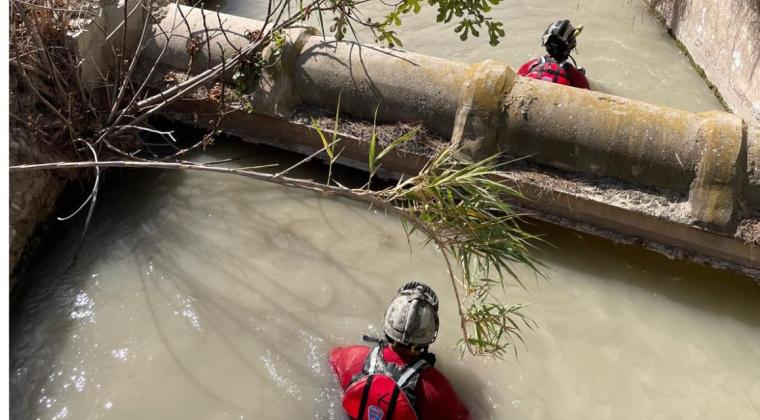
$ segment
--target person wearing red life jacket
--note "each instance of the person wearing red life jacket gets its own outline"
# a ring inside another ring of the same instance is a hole
[[[544,33],[542,37],[542,43],[548,54],[540,58],[534,59],[522,65],[517,72],[521,76],[586,89],[590,89],[589,83],[585,75],[585,70],[574,65],[575,61],[570,54],[577,44],[576,38],[583,29],[582,25],[575,29],[568,20],[560,20],[551,24]]]
[[[365,340],[375,342],[372,347],[359,345],[335,348],[330,352],[329,361],[344,393],[343,407],[347,415],[354,420],[469,420],[469,413],[446,378],[434,366],[436,357],[427,349],[436,339],[439,327],[438,310],[438,299],[434,291],[427,285],[417,282],[410,282],[401,287],[391,301],[384,315],[383,330],[385,337],[381,339],[372,339],[365,336]]]

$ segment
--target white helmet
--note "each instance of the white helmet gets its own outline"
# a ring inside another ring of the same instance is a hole
[[[428,286],[419,282],[411,282],[402,286],[389,304],[384,314],[383,331],[392,340],[404,345],[427,346],[433,343],[436,339],[439,327],[438,308],[438,299],[434,291]]]

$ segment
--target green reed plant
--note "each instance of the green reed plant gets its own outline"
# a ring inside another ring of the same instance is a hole
[[[372,180],[381,165],[384,157],[415,137],[420,128],[410,130],[390,141],[388,145],[380,150],[377,141],[377,123],[379,103],[374,112],[373,127],[368,146],[368,160],[369,180],[361,190],[373,204],[393,211],[400,219],[410,240],[413,233],[418,230],[425,237],[424,244],[434,243],[445,260],[458,307],[462,337],[459,343],[460,349],[475,354],[486,354],[499,357],[518,340],[522,341],[521,328],[534,328],[535,323],[522,312],[524,304],[504,304],[499,296],[504,294],[506,282],[511,280],[525,287],[513,266],[518,265],[526,266],[538,274],[540,265],[531,253],[532,243],[540,240],[536,236],[528,233],[520,227],[520,216],[509,203],[515,199],[524,198],[520,192],[507,184],[503,169],[510,162],[502,162],[498,154],[477,162],[467,162],[460,159],[456,149],[445,148],[432,158],[416,176],[404,179],[391,188],[371,190]],[[331,174],[335,156],[332,148],[341,139],[337,134],[339,127],[339,107],[334,121],[332,142],[328,143],[327,137],[315,122],[312,126],[322,139]],[[332,182],[328,174],[328,185]]]
[[[418,231],[424,235],[426,244],[434,243],[445,260],[457,301],[463,336],[459,343],[462,349],[475,354],[488,354],[501,357],[516,339],[522,340],[521,327],[533,328],[534,323],[522,313],[523,304],[509,305],[502,302],[499,291],[503,292],[508,281],[512,280],[524,286],[514,268],[515,264],[526,266],[532,271],[539,272],[540,263],[531,254],[532,246],[539,238],[523,230],[519,223],[521,215],[509,204],[510,200],[523,197],[521,193],[504,182],[503,164],[496,155],[477,162],[466,162],[459,159],[455,149],[446,148],[433,158],[418,175],[399,182],[396,186],[372,193],[379,199],[391,205],[400,216],[408,235]]]

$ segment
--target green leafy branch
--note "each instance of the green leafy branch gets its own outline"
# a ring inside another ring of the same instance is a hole
[[[349,30],[355,33],[354,24],[366,27],[373,31],[376,42],[382,43],[392,47],[402,47],[403,44],[395,28],[402,26],[403,17],[409,14],[419,14],[424,7],[434,7],[436,11],[436,22],[441,23],[457,22],[454,31],[459,34],[461,40],[467,40],[471,35],[476,37],[480,36],[481,31],[485,30],[488,35],[490,44],[496,46],[505,35],[502,23],[494,20],[488,16],[494,6],[500,4],[502,0],[400,0],[394,5],[388,5],[391,9],[383,20],[374,21],[370,18],[362,18],[361,5],[368,0],[326,0],[318,2],[313,8],[299,8],[307,19],[316,12],[323,33],[330,33],[338,40],[343,40]],[[326,13],[331,16],[332,23],[325,32]]]
[[[463,337],[459,344],[471,353],[501,356],[513,343],[515,338],[522,340],[520,333],[521,326],[532,328],[533,324],[521,311],[524,305],[504,305],[494,291],[494,286],[504,290],[508,278],[523,285],[513,268],[515,264],[526,266],[537,272],[540,265],[531,254],[532,243],[539,238],[524,231],[519,224],[520,216],[514,210],[507,200],[522,197],[521,193],[504,183],[503,163],[495,156],[473,163],[463,162],[456,158],[456,150],[448,148],[441,152],[417,175],[384,192],[387,201],[406,212],[407,232],[421,231],[426,237],[426,243],[434,243],[445,259],[457,299]]]
[[[495,47],[505,35],[502,22],[495,21],[486,15],[492,10],[492,6],[500,4],[501,0],[481,0],[473,1],[451,0],[426,0],[428,5],[437,8],[436,22],[441,23],[450,23],[455,17],[458,23],[454,31],[460,34],[460,39],[465,42],[471,34],[476,37],[480,36],[480,32],[484,26],[489,38],[489,44]],[[391,26],[401,26],[403,15],[411,13],[418,14],[423,8],[420,0],[401,0],[386,17],[384,21],[380,22],[375,26],[377,41],[386,43],[390,46],[402,46],[401,42],[396,35],[396,31],[390,30]]]
[[[523,194],[506,184],[503,169],[506,164],[496,155],[478,162],[466,162],[459,160],[457,150],[447,147],[429,161],[419,174],[401,181],[393,187],[373,191],[370,184],[384,157],[414,137],[419,129],[411,130],[390,141],[381,151],[377,144],[377,121],[378,105],[375,110],[373,128],[368,147],[369,181],[360,189],[349,190],[356,196],[399,216],[409,239],[417,231],[425,235],[424,245],[434,243],[445,260],[457,302],[462,338],[459,342],[461,350],[480,355],[486,354],[501,357],[518,340],[522,341],[521,328],[532,328],[536,325],[522,311],[524,304],[505,305],[499,297],[510,278],[522,287],[524,286],[513,266],[522,264],[538,274],[540,265],[531,253],[533,243],[541,239],[524,231],[519,223],[521,215],[509,204],[510,199],[523,198]],[[331,143],[315,121],[312,126],[319,132],[324,148],[317,153],[326,152],[331,169],[336,157],[333,149],[339,140],[339,108],[336,112]],[[328,174],[328,185],[332,182]]]

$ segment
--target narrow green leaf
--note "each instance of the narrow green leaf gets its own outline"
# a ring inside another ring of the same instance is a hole
[[[376,130],[377,126],[377,116],[380,104],[375,107],[373,122],[373,127],[371,136],[370,140],[369,151],[368,163],[370,175],[370,178],[374,172],[377,163],[376,154],[377,132]]]
[[[378,162],[386,155],[396,148],[400,145],[413,138],[420,130],[419,126],[415,129],[411,130],[395,139],[386,147],[378,154],[377,159]]]
[[[323,144],[323,147],[331,160],[334,158],[333,150],[331,145],[326,137],[324,133],[316,121],[312,117],[312,122],[311,127],[317,132],[321,139]]]

